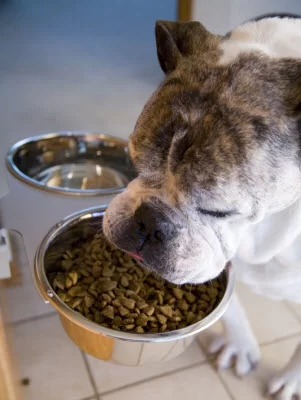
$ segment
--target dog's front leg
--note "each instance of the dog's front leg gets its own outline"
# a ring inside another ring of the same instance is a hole
[[[294,354],[284,369],[272,379],[269,385],[268,390],[270,395],[274,395],[276,400],[292,400],[296,398],[301,400],[301,343],[297,348]]]
[[[218,352],[217,362],[218,368],[221,369],[229,368],[232,364],[233,359],[235,359],[235,371],[238,376],[243,376],[250,372],[257,364],[260,358],[260,349],[247,318],[244,310],[242,307],[236,294],[235,293],[228,308],[223,317],[224,334],[215,338],[209,346],[209,352],[213,354]]]

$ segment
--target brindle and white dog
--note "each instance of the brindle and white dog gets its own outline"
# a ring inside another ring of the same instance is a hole
[[[301,19],[274,17],[246,23],[240,26],[224,37],[211,34],[198,22],[187,23],[160,21],[156,23],[156,35],[158,58],[166,77],[147,103],[139,119],[130,140],[130,153],[139,175],[110,205],[104,218],[104,232],[115,245],[141,259],[146,266],[174,283],[199,283],[216,277],[230,259],[240,279],[257,292],[279,299],[301,302]],[[209,349],[213,352],[220,351],[218,363],[221,368],[229,367],[235,355],[237,375],[247,374],[260,358],[259,347],[236,295],[223,319],[225,327],[225,336],[214,341]],[[269,385],[269,391],[279,399],[288,400],[297,395],[301,397],[301,345],[288,365]]]

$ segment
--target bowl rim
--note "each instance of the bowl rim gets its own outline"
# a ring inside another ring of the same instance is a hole
[[[47,186],[47,185],[36,180],[27,175],[17,167],[14,161],[14,157],[19,149],[26,144],[33,142],[37,142],[41,140],[62,137],[73,137],[71,136],[80,137],[80,136],[87,137],[93,137],[101,140],[105,142],[111,142],[124,148],[125,154],[128,154],[128,140],[114,136],[86,131],[60,131],[58,132],[41,134],[28,137],[17,142],[11,146],[6,155],[6,167],[11,174],[20,181],[29,185],[32,187],[49,192],[71,196],[81,197],[106,195],[111,194],[118,194],[125,190],[126,186],[98,189],[87,189],[87,190]]]
[[[166,342],[185,338],[196,334],[208,328],[220,319],[227,309],[234,293],[235,281],[235,274],[234,269],[231,263],[226,264],[225,271],[227,279],[227,286],[223,297],[218,306],[207,316],[203,320],[184,328],[177,330],[162,333],[150,334],[143,334],[122,332],[107,328],[88,319],[72,309],[63,302],[55,292],[51,286],[47,278],[44,267],[44,256],[50,244],[60,233],[84,219],[96,217],[103,217],[107,206],[93,207],[77,212],[66,217],[51,228],[42,241],[37,250],[35,256],[33,273],[34,281],[37,291],[45,302],[50,304],[60,313],[76,324],[93,332],[113,338],[127,341],[144,342]]]

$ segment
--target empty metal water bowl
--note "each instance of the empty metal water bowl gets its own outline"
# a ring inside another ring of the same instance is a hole
[[[7,154],[7,165],[9,170],[17,178],[35,187],[52,192],[71,195],[102,195],[120,193],[135,176],[134,169],[128,154],[127,141],[110,136],[81,132],[61,132],[57,133],[51,133],[39,136],[30,137],[15,144]]]
[[[66,305],[53,290],[47,278],[47,273],[57,269],[57,263],[60,259],[63,252],[71,248],[81,239],[86,239],[101,231],[105,207],[87,209],[67,217],[50,230],[38,248],[35,259],[34,276],[37,289],[45,302],[49,303],[58,311],[63,327],[75,344],[88,353],[97,358],[122,364],[136,366],[148,363],[169,360],[182,353],[194,339],[198,333],[208,328],[220,318],[226,310],[232,296],[234,287],[234,274],[231,265],[227,266],[224,272],[224,277],[226,281],[226,290],[224,296],[218,306],[206,317],[201,321],[182,329],[164,333],[150,334],[127,333],[106,328],[86,318]]]

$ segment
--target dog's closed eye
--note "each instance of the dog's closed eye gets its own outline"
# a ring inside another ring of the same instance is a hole
[[[227,211],[209,210],[198,208],[197,211],[204,215],[210,216],[214,218],[225,218],[236,214],[238,213],[234,210]]]

